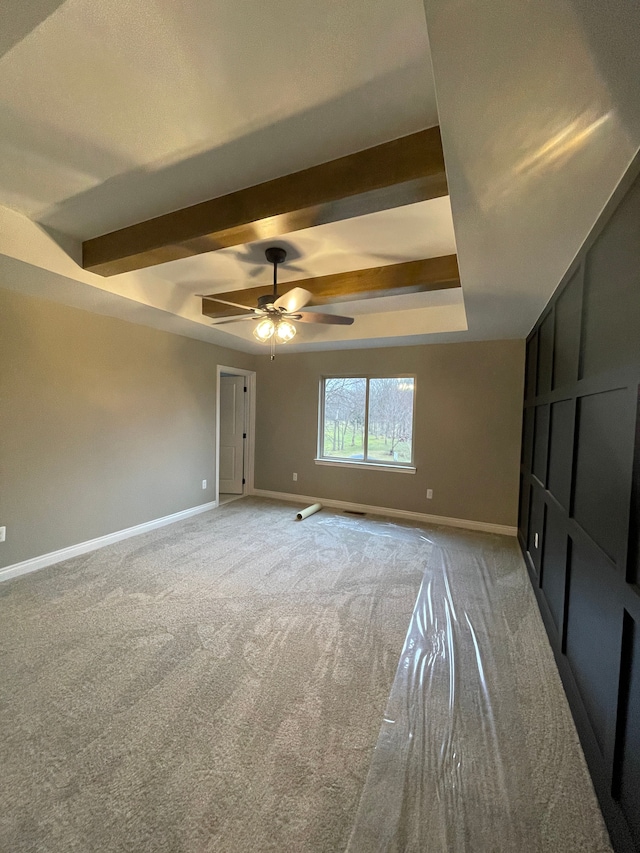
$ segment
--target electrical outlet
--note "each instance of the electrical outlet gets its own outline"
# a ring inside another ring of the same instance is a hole
[[[6,539],[6,528],[7,527],[4,526],[0,527],[0,542],[4,542]]]
[[[208,480],[204,479],[202,481],[202,488],[204,491],[207,487],[207,481]]]
[[[426,495],[427,499],[432,499],[433,497],[433,490],[431,489],[427,489]]]
[[[297,482],[298,477],[297,473],[293,473],[293,481],[296,482]]]

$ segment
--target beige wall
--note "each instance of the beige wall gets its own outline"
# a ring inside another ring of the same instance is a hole
[[[7,526],[7,541],[0,544],[0,567],[119,530],[213,500],[215,496],[215,387],[217,363],[248,368],[253,366],[253,357],[200,342],[0,289],[0,525]],[[206,478],[209,487],[203,492],[200,481]]]
[[[217,363],[258,370],[257,401],[256,487],[508,525],[516,524],[516,513],[524,344],[520,340],[286,355],[281,350],[274,362],[200,342],[0,289],[0,525],[7,526],[7,541],[0,544],[1,567],[211,501],[215,495],[215,384]],[[416,475],[316,466],[318,385],[322,374],[359,373],[405,373],[417,375],[415,455]],[[426,501],[426,488],[434,489],[434,499]]]
[[[524,359],[524,341],[497,341],[301,354],[278,354],[274,362],[258,359],[257,402],[256,488],[265,489],[512,526],[516,525]],[[383,375],[416,374],[415,474],[320,466],[313,461],[316,454],[319,386],[320,376],[363,373]],[[433,488],[433,500],[426,500],[426,488]],[[292,472],[299,474],[297,483],[292,482]]]

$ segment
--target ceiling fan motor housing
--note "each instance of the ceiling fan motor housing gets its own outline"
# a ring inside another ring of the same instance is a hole
[[[262,309],[266,309],[269,305],[273,305],[274,299],[274,294],[267,294],[258,298],[258,308]]]

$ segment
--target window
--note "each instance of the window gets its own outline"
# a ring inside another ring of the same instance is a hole
[[[351,464],[358,467],[389,467],[414,471],[412,441],[415,383],[415,377],[326,377],[321,380],[318,464]]]

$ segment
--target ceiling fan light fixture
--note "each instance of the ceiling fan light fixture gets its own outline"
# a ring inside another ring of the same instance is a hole
[[[296,328],[291,322],[283,318],[277,325],[275,332],[276,339],[278,343],[285,343],[291,340],[296,334]]]
[[[276,329],[276,325],[270,317],[268,317],[261,320],[256,326],[253,331],[254,337],[260,342],[265,343],[272,338]]]

